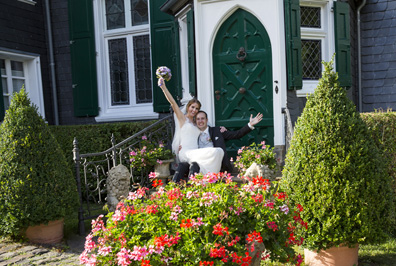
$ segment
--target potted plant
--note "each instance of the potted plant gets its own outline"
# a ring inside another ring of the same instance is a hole
[[[304,244],[306,257],[306,264],[320,265],[357,265],[357,245],[363,243],[371,243],[383,240],[389,227],[393,210],[392,201],[391,180],[384,170],[383,164],[375,144],[369,136],[368,130],[352,102],[347,97],[346,89],[339,87],[338,76],[333,70],[333,61],[324,64],[325,69],[314,94],[308,98],[303,112],[296,123],[290,147],[287,153],[282,178],[282,186],[288,194],[291,201],[301,203],[304,207],[301,217],[308,223]],[[346,264],[344,259],[339,260],[331,253],[337,250],[350,250],[354,257]],[[324,263],[324,261],[336,259],[335,264]],[[317,258],[323,254],[322,263],[318,262]],[[314,251],[314,258],[306,256]]]
[[[248,146],[244,146],[239,149],[237,153],[238,154],[235,161],[235,166],[240,170],[240,176],[244,176],[250,173],[249,168],[255,163],[262,173],[261,176],[268,179],[272,180],[276,171],[277,171],[278,167],[276,156],[274,152],[274,148],[272,148],[263,141],[259,144],[253,143]]]
[[[130,193],[127,199],[119,204],[116,211],[107,215],[107,222],[104,222],[103,216],[92,222],[92,232],[86,237],[85,250],[80,257],[80,263],[88,265],[153,265],[260,265],[261,260],[284,262],[288,261],[300,265],[302,261],[301,255],[296,254],[294,247],[304,242],[300,235],[307,225],[300,217],[300,213],[304,208],[300,205],[291,205],[286,195],[267,179],[260,177],[251,178],[249,182],[238,187],[232,180],[231,175],[218,174],[198,174],[191,178],[186,186],[170,183],[165,187],[159,187],[155,193],[148,196],[145,187]]]
[[[147,136],[144,135],[138,147],[130,151],[130,158],[131,168],[133,168],[133,172],[139,174],[146,174],[153,171],[155,174],[154,178],[161,179],[165,182],[170,175],[170,169],[169,171],[170,164],[173,160],[173,155],[171,150],[166,148],[163,142],[159,141],[158,143],[148,140]]]
[[[34,242],[48,243],[61,241],[63,235],[63,218],[73,212],[74,207],[78,207],[78,198],[76,184],[71,171],[57,142],[50,132],[48,126],[37,111],[37,107],[32,105],[24,89],[14,94],[10,106],[5,115],[4,121],[0,126],[0,218],[0,234],[16,237],[25,233]],[[51,230],[46,239],[46,229]]]

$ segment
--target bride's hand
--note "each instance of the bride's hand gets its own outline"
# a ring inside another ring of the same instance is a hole
[[[158,86],[162,88],[163,88],[163,87],[165,84],[164,80],[162,77],[158,79]]]

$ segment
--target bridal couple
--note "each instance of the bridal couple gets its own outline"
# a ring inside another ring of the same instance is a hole
[[[162,90],[173,110],[175,115],[175,133],[172,145],[172,149],[178,157],[179,165],[173,178],[173,182],[179,182],[188,172],[188,177],[192,174],[200,172],[204,174],[211,172],[212,173],[223,171],[231,172],[233,168],[226,152],[225,140],[233,139],[237,139],[242,137],[254,129],[254,126],[262,120],[263,115],[259,113],[256,117],[250,116],[250,120],[248,124],[239,130],[235,131],[228,131],[224,128],[216,127],[208,127],[207,123],[208,121],[207,114],[200,110],[202,104],[196,99],[192,99],[187,103],[185,111],[179,108],[176,102],[166,87],[165,82],[163,78],[159,78],[158,85]]]

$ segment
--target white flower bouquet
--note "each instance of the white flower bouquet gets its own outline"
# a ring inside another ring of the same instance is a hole
[[[164,80],[168,81],[170,80],[172,76],[171,71],[168,67],[164,66],[161,66],[157,68],[156,73],[157,78],[161,78],[161,76]]]

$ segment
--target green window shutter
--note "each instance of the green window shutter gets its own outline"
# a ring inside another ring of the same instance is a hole
[[[4,102],[3,91],[2,87],[2,83],[1,74],[0,76],[0,93],[1,97],[0,102],[0,121],[3,121],[5,113]]]
[[[71,58],[73,91],[74,111],[74,116],[97,116],[99,111],[98,104],[97,78],[96,69],[96,57],[94,33],[93,8],[93,0],[69,0],[69,15],[70,37],[70,46]]]
[[[350,27],[349,8],[349,4],[345,2],[338,2],[338,1],[334,3],[335,39],[336,61],[336,69],[338,73],[340,85],[343,87],[351,87],[351,63],[350,40]]]
[[[160,11],[160,8],[167,0],[152,0],[150,3],[150,16],[151,44],[152,66],[153,98],[154,112],[169,112],[170,105],[164,96],[162,90],[157,86],[156,69],[160,66],[166,66],[170,68],[172,72],[172,79],[166,84],[168,89],[176,100],[178,96],[182,96],[181,91],[182,93],[181,77],[179,43],[179,29],[178,24],[174,17]]]
[[[189,90],[191,95],[197,96],[196,88],[196,84],[195,63],[195,49],[194,28],[194,20],[193,9],[192,9],[187,13],[187,17],[188,45],[188,54],[189,76]]]
[[[301,29],[300,9],[299,0],[285,0],[285,30],[286,52],[287,67],[288,87],[289,90],[295,90],[302,89],[302,70],[301,47],[301,36],[300,27]]]

